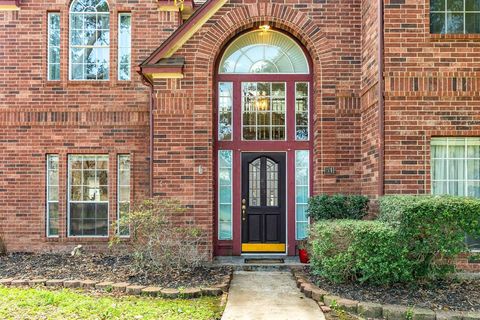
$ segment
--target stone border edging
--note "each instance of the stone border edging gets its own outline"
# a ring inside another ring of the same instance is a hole
[[[324,312],[328,312],[329,307],[335,306],[340,309],[352,314],[365,318],[370,318],[392,320],[480,320],[480,312],[462,311],[433,311],[429,309],[422,308],[408,307],[401,305],[393,305],[358,301],[347,299],[333,295],[310,282],[304,271],[292,269],[292,273],[300,290],[307,298],[311,298],[318,303]]]
[[[101,290],[102,291],[123,293],[127,295],[140,295],[173,299],[177,298],[190,299],[206,296],[220,296],[228,292],[233,275],[233,271],[230,274],[224,277],[221,283],[211,287],[201,288],[189,288],[181,289],[163,288],[152,286],[147,286],[132,284],[125,282],[119,282],[84,280],[46,279],[42,278],[34,279],[20,279],[8,278],[0,279],[0,286],[23,287],[44,287],[77,289],[77,288]]]

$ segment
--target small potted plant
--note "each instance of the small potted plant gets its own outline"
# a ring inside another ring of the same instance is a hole
[[[301,263],[305,263],[305,264],[309,263],[308,246],[308,241],[306,240],[300,240],[299,242],[298,240],[299,258]]]

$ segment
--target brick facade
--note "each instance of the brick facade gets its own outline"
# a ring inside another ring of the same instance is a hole
[[[78,153],[110,154],[110,219],[115,220],[116,204],[116,154],[131,153],[133,160],[133,200],[149,196],[150,185],[155,196],[178,198],[189,207],[196,224],[205,230],[205,248],[212,256],[215,239],[215,162],[214,129],[215,70],[223,47],[239,33],[266,23],[297,38],[309,52],[313,66],[314,147],[313,168],[313,193],[361,193],[378,198],[381,183],[382,145],[379,127],[379,56],[378,2],[373,0],[275,1],[229,0],[173,55],[185,58],[183,79],[154,79],[152,125],[150,128],[150,89],[139,74],[132,72],[132,81],[117,81],[117,13],[132,12],[132,50],[133,70],[181,25],[181,15],[174,11],[160,11],[156,0],[135,1],[111,0],[110,81],[68,81],[68,20],[69,1],[40,1],[22,0],[20,11],[0,12],[0,174],[0,229],[9,250],[33,251],[66,249],[76,242],[88,243],[93,246],[104,246],[106,240],[66,238],[66,207],[67,155]],[[429,146],[431,136],[480,136],[479,114],[476,110],[480,80],[477,60],[480,55],[478,38],[438,37],[429,34],[429,0],[384,0],[385,152],[384,188],[386,194],[403,193],[425,194],[430,192]],[[45,156],[50,153],[60,154],[60,238],[47,240],[45,233]],[[46,81],[47,12],[61,12],[61,81]],[[150,151],[149,131],[153,128],[153,173],[149,171]],[[335,167],[335,174],[324,173],[326,167]]]

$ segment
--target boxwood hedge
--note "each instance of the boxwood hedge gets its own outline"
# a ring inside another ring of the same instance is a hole
[[[380,284],[411,281],[411,262],[406,258],[405,253],[398,246],[398,231],[393,227],[378,221],[334,220],[317,222],[312,228],[311,235],[311,269],[317,274],[339,283],[352,281],[367,282]]]
[[[458,254],[466,251],[465,234],[480,236],[480,199],[446,196],[389,196],[380,200],[380,215],[378,221],[363,221],[341,220],[319,221],[312,227],[310,240],[312,245],[311,259],[313,271],[336,282],[355,281],[383,284],[414,281],[420,279],[440,277],[454,270],[454,261]]]
[[[308,214],[314,221],[329,219],[363,219],[368,213],[368,205],[369,201],[368,197],[360,195],[348,195],[338,194],[332,195],[323,194],[309,198]]]

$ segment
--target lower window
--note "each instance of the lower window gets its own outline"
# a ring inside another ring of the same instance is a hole
[[[480,198],[480,138],[470,138],[449,137],[447,138],[432,138],[431,147],[431,162],[432,194],[438,195],[445,194]],[[468,246],[473,250],[480,250],[480,239],[467,238]]]
[[[68,195],[68,208],[69,236],[108,236],[108,211],[109,207],[108,194],[108,155],[70,155],[68,159],[68,174],[69,178]]]

